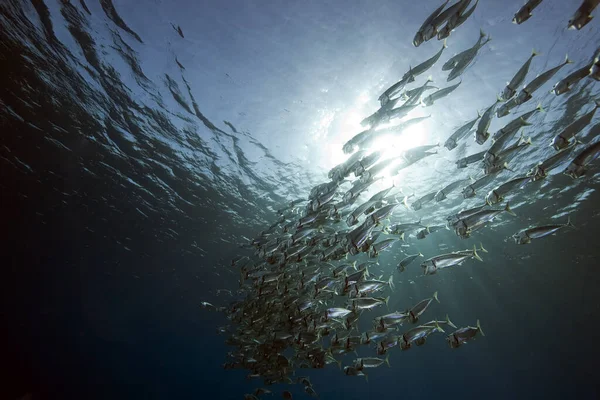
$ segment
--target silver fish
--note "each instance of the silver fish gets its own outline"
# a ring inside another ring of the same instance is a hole
[[[431,68],[439,59],[444,51],[447,47],[445,40],[442,47],[434,56],[429,59],[425,61],[413,68],[411,66],[410,70],[413,76],[415,77],[425,72]]]
[[[431,192],[421,197],[411,204],[411,208],[416,211],[421,209],[423,205],[427,203],[432,201],[435,197],[437,193],[438,192]]]
[[[532,12],[543,0],[528,0],[527,3],[520,8],[515,15],[512,22],[516,24],[520,24],[528,20],[532,16]]]
[[[442,65],[442,71],[447,71],[452,69],[467,55],[475,48],[478,48],[482,46],[482,40],[487,36],[483,30],[480,30],[480,35],[478,40],[475,45],[471,48],[465,50],[453,56]]]
[[[413,262],[417,257],[423,257],[423,254],[420,253],[412,255],[409,255],[402,260],[400,262],[397,267],[398,271],[400,272],[404,272],[407,266]]]
[[[564,62],[557,66],[546,71],[539,75],[526,85],[521,91],[518,96],[517,100],[520,105],[532,98],[532,94],[549,80],[562,68],[566,65],[572,63],[567,54]]]
[[[435,31],[435,27],[431,25],[432,21],[442,12],[449,0],[445,0],[442,5],[432,12],[423,23],[417,32],[412,42],[415,47],[417,47],[425,41],[425,35],[433,37],[429,31]]]
[[[479,161],[483,159],[487,150],[482,151],[462,158],[456,161],[457,167],[457,168],[462,169],[460,168],[465,168],[469,165]]]
[[[446,338],[448,343],[451,348],[457,348],[474,338],[479,332],[482,336],[486,336],[485,335],[481,328],[479,319],[477,320],[476,327],[467,327],[461,328],[451,334]]]
[[[485,200],[487,204],[491,206],[499,203],[503,201],[506,195],[513,190],[517,188],[521,189],[523,186],[531,180],[532,177],[526,176],[524,177],[518,177],[510,180],[490,191],[486,196]]]
[[[471,8],[465,12],[456,13],[451,17],[446,25],[442,28],[438,30],[437,39],[440,40],[447,38],[451,33],[454,30],[464,23],[470,16],[474,11],[478,4],[478,0],[475,3]],[[469,5],[465,5],[465,6],[462,10],[468,6]]]
[[[409,319],[411,323],[416,323],[421,315],[425,312],[430,305],[434,299],[439,303],[438,292],[436,291],[431,298],[424,299],[418,303],[408,311],[409,315]]]
[[[483,144],[489,138],[490,134],[488,131],[491,121],[493,117],[495,107],[499,102],[498,98],[497,101],[488,108],[484,113],[479,121],[475,134],[475,140],[477,144]]]
[[[496,116],[497,118],[501,118],[509,114],[510,114],[510,110],[518,106],[518,101],[516,97],[512,97],[509,101],[503,103],[497,108],[496,112]]]
[[[553,139],[551,146],[558,150],[565,148],[569,145],[571,139],[577,135],[580,131],[590,123],[597,109],[600,108],[600,100],[595,100],[595,106],[592,110],[576,120],[568,126],[560,133],[556,136]]]
[[[474,60],[480,48],[482,47],[490,41],[491,41],[491,37],[487,35],[487,39],[483,42],[482,42],[480,46],[473,48],[468,52],[460,60],[453,68],[449,74],[447,78],[448,82],[453,80],[462,74],[466,69]]]
[[[600,141],[598,141],[593,144],[589,145],[576,156],[565,170],[564,173],[574,179],[578,178],[584,175],[588,168],[588,164],[597,158],[600,154]]]
[[[444,145],[448,150],[454,149],[457,145],[458,141],[468,134],[475,124],[481,117],[481,115],[478,110],[477,114],[477,118],[474,119],[466,123],[455,131],[446,141]]]
[[[567,92],[580,81],[586,77],[590,74],[593,63],[590,63],[581,68],[576,70],[555,84],[552,91],[556,96],[561,95]]]
[[[429,106],[433,105],[435,101],[440,99],[448,95],[456,89],[462,82],[462,79],[458,84],[441,89],[424,98],[422,102],[424,106]]]
[[[424,275],[430,275],[435,274],[437,270],[459,265],[471,258],[474,258],[480,261],[483,261],[478,254],[475,246],[472,252],[466,253],[460,252],[444,254],[433,257],[424,261],[421,265],[424,270]]]
[[[591,14],[594,9],[600,4],[600,0],[584,0],[582,4],[571,18],[568,23],[568,29],[575,29],[580,30],[588,23],[594,18]]]
[[[507,101],[513,97],[518,89],[523,83],[529,70],[532,61],[534,57],[538,55],[534,48],[532,51],[532,53],[528,59],[521,67],[513,77],[510,82],[508,82],[501,95],[502,101]]]
[[[580,142],[574,142],[568,147],[564,148],[554,155],[535,166],[527,172],[527,176],[531,178],[532,181],[536,181],[540,180],[545,179],[550,171],[558,166],[567,159],[567,157],[571,154],[571,150]]]
[[[440,190],[435,194],[435,198],[436,202],[438,202],[442,201],[447,198],[448,193],[449,194],[460,187],[461,187],[470,182],[472,182],[472,178],[467,178],[469,179],[464,179],[453,182],[449,184]]]
[[[567,223],[563,225],[551,225],[535,227],[526,229],[519,232],[513,235],[513,240],[514,238],[516,244],[529,244],[532,240],[544,237],[553,234],[559,230],[566,227],[575,228],[573,224],[570,222],[570,218],[568,218]]]

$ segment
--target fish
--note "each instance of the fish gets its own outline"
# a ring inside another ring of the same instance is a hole
[[[449,184],[440,190],[436,193],[434,199],[435,197],[436,202],[438,202],[442,201],[447,198],[448,193],[449,194],[460,187],[461,187],[468,183],[473,181],[473,180],[470,176],[468,179],[464,179],[458,180]]]
[[[418,199],[414,202],[411,204],[411,208],[416,211],[421,209],[423,205],[432,201],[435,197],[437,193],[436,191],[427,194]]]
[[[458,84],[441,89],[424,98],[422,102],[424,106],[429,106],[433,105],[435,101],[447,96],[448,95],[456,89],[462,82],[462,79]]]
[[[435,291],[431,298],[424,299],[418,303],[406,312],[409,314],[409,321],[414,324],[418,321],[420,317],[428,308],[431,304],[434,299],[439,303],[438,294],[439,292]]]
[[[574,86],[579,82],[590,74],[593,63],[590,63],[574,71],[564,78],[555,84],[551,92],[558,96],[563,94],[569,92],[573,86]]]
[[[421,265],[424,271],[424,275],[431,275],[436,273],[440,269],[448,268],[454,266],[460,265],[467,260],[473,258],[483,262],[483,261],[478,254],[475,246],[472,252],[467,254],[460,252],[443,254],[428,259],[424,261]]]
[[[502,93],[500,97],[504,101],[510,100],[516,93],[517,90],[523,83],[529,70],[533,58],[539,54],[533,49],[531,54],[527,61],[525,62],[513,77],[510,82],[508,82]]]
[[[562,68],[566,65],[573,63],[568,57],[567,55],[564,62],[540,74],[526,85],[519,93],[517,99],[518,104],[522,104],[531,99],[534,92],[542,86],[548,81]]]
[[[386,298],[378,298],[366,297],[351,299],[349,302],[353,309],[358,310],[371,309],[382,305],[383,304],[387,305],[389,301],[389,296]]]
[[[447,341],[450,348],[457,348],[471,340],[476,337],[477,334],[485,335],[481,328],[480,322],[481,321],[477,320],[476,327],[464,327],[459,329],[447,336]]]
[[[443,11],[432,20],[431,25],[434,28],[426,34],[424,38],[425,40],[429,40],[436,36],[440,27],[448,21],[448,23],[454,24],[458,17],[470,3],[472,0],[458,0],[457,2],[449,7]]]
[[[412,72],[412,70],[410,70],[404,74],[402,78],[397,82],[384,91],[379,97],[378,99],[380,102],[381,107],[386,106],[389,101],[397,94],[402,91],[406,85],[414,81],[415,77]]]
[[[518,101],[516,97],[512,97],[511,99],[506,102],[502,103],[496,110],[496,116],[497,118],[501,118],[509,114],[511,109],[512,109],[518,106]]]
[[[594,108],[591,111],[585,114],[573,122],[553,138],[551,145],[557,151],[568,147],[572,139],[584,128],[591,122],[597,109],[600,108],[600,100],[596,99]]]
[[[397,267],[398,271],[400,272],[404,272],[407,266],[411,264],[417,257],[423,257],[423,254],[419,253],[418,254],[410,255],[401,260]]]
[[[422,86],[418,88],[413,92],[412,97],[408,98],[403,105],[403,107],[408,107],[414,105],[418,105],[421,97],[426,88],[430,87],[428,83],[433,81],[430,75]]]
[[[439,59],[444,51],[447,47],[446,41],[444,41],[442,46],[439,51],[430,58],[414,67],[414,68],[410,67],[411,74],[415,77],[425,72],[431,68]]]
[[[479,45],[475,47],[475,46],[466,53],[464,55],[456,64],[452,69],[449,74],[447,78],[448,82],[453,80],[460,76],[473,61],[475,58],[479,50],[486,44],[491,41],[491,37],[488,35],[486,40]],[[486,34],[482,31],[480,31],[482,35]]]
[[[574,142],[568,147],[564,148],[557,153],[543,161],[539,163],[533,167],[527,172],[527,176],[531,179],[532,182],[538,181],[546,178],[549,172],[554,169],[567,159],[570,155],[572,150],[580,142]]]
[[[563,173],[575,179],[582,177],[586,173],[588,169],[588,165],[597,158],[600,154],[600,140],[594,143],[589,145],[582,150],[571,162],[566,168]]]
[[[428,227],[421,230],[417,233],[416,238],[420,240],[425,238],[429,234],[437,231],[446,228],[445,225],[436,225],[432,226],[428,226]]]
[[[492,120],[495,108],[500,101],[497,98],[496,102],[491,105],[484,113],[479,121],[475,134],[475,139],[476,143],[481,145],[486,142],[490,135],[488,131],[490,125]]]
[[[515,14],[512,22],[516,24],[521,24],[529,19],[532,15],[532,11],[540,4],[541,4],[542,0],[528,0],[525,5],[522,6]]]
[[[534,227],[522,230],[512,236],[516,244],[529,244],[534,239],[545,237],[551,235],[555,233],[559,230],[568,227],[575,228],[571,222],[569,217],[565,225],[550,225]]]
[[[486,203],[491,206],[502,202],[507,194],[516,189],[522,189],[524,185],[531,181],[531,176],[523,176],[514,178],[504,183],[493,189],[486,195],[485,200]]]
[[[591,14],[596,7],[600,4],[600,0],[583,0],[582,4],[577,10],[573,16],[569,19],[568,26],[567,24],[568,29],[575,29],[580,30],[594,18]]]
[[[361,370],[365,368],[375,368],[380,366],[386,364],[390,367],[389,359],[389,355],[384,359],[373,357],[366,357],[358,358],[353,361],[354,368]]]
[[[424,339],[425,338],[432,333],[439,332],[443,333],[445,331],[437,324],[437,320],[434,326],[427,325],[423,325],[413,328],[402,335],[403,340],[406,345],[410,345],[411,343],[416,342],[420,339]]]
[[[414,47],[418,47],[425,41],[425,37],[432,37],[434,36],[430,33],[435,31],[435,27],[432,24],[433,20],[443,11],[449,0],[445,0],[444,2],[427,17],[415,35],[413,39],[412,43]]]
[[[462,169],[460,168],[465,168],[469,165],[484,159],[485,153],[487,153],[487,150],[483,150],[485,151],[478,152],[462,158],[456,161],[457,167],[457,168]]]
[[[455,13],[449,20],[447,24],[442,28],[438,30],[437,39],[440,40],[447,38],[451,33],[454,30],[464,23],[471,15],[474,11],[478,4],[478,0],[476,0],[475,4],[468,10],[464,12],[461,12],[469,5],[465,5],[460,12]]]
[[[482,42],[486,35],[481,29],[480,31],[480,35],[478,40],[474,46],[461,52],[456,54],[449,59],[444,63],[442,67],[442,71],[446,71],[451,70],[467,55],[475,48],[478,48],[482,46]]]
[[[477,121],[482,117],[478,110],[477,117],[472,120],[467,122],[456,130],[446,141],[444,145],[448,150],[452,150],[457,147],[458,142],[469,133]]]
[[[453,225],[456,235],[463,239],[469,238],[472,232],[484,226],[497,217],[501,213],[505,212],[513,216],[517,216],[511,210],[508,201],[503,209],[483,209],[467,217],[461,219]]]

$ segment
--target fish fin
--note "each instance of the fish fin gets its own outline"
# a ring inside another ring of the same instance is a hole
[[[393,282],[393,274],[391,274],[389,279],[388,282],[389,285],[391,290],[394,291],[395,286]]]
[[[449,318],[448,314],[446,314],[446,321],[448,325],[455,329],[457,328],[455,324],[453,324],[451,320]]]
[[[385,302],[386,306],[389,312],[389,302],[390,296],[388,296],[387,298],[386,296]]]
[[[368,383],[369,379],[368,381],[368,374],[367,374],[363,372],[363,374],[367,383]]]
[[[387,367],[391,367],[389,360],[389,353],[388,351],[386,358],[385,359],[385,363],[389,366]]]
[[[445,333],[445,332],[439,325],[437,321],[436,319],[435,324],[436,329],[437,329],[443,333]]]
[[[483,258],[482,260],[481,258],[477,253],[476,245],[474,245],[473,252],[473,257],[482,262],[483,262]]]
[[[483,331],[481,328],[480,322],[481,321],[477,320],[477,327],[482,336],[486,336],[485,335]]]
[[[534,49],[532,49],[532,51],[531,56],[534,57],[539,55],[541,54]]]
[[[542,106],[541,101],[536,107],[536,108],[538,111],[545,112],[545,110]]]
[[[409,209],[408,200],[408,196],[405,196],[403,200],[403,205],[404,203],[405,207]]]
[[[488,253],[488,252],[483,246],[481,242],[480,243],[480,251],[485,252],[483,253]]]
[[[480,38],[483,38],[484,37],[488,35],[482,30],[484,29],[480,28]]]
[[[533,124],[529,122],[528,121],[521,117],[520,118],[522,126],[529,126]]]
[[[433,297],[439,304],[440,302],[438,298],[438,292],[436,292],[438,291],[434,292]]]
[[[418,256],[423,257],[425,256],[421,253],[419,253]]]
[[[400,234],[400,239],[403,241],[405,241],[405,236],[403,231],[401,235]]]
[[[567,223],[566,222],[565,226],[575,229],[578,229],[571,223],[570,216],[568,216]]]
[[[504,210],[505,211],[511,215],[516,217],[516,215],[511,209],[509,205],[509,202],[507,202],[505,207]]]
[[[566,65],[567,64],[572,64],[573,62],[573,61],[569,59],[568,54],[567,54],[565,58],[564,64]]]
[[[513,170],[508,167],[508,163],[506,161],[503,165],[503,168],[501,169],[509,170],[507,171],[514,172]]]
[[[444,39],[443,44],[443,49],[447,48],[448,47],[447,44],[447,39]]]

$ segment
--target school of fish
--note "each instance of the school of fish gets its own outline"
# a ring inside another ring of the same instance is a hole
[[[429,297],[396,311],[384,311],[395,288],[394,277],[419,261],[424,275],[444,273],[443,269],[459,266],[472,260],[483,261],[480,255],[487,252],[483,246],[426,257],[419,253],[405,255],[388,278],[372,273],[380,254],[412,236],[418,240],[442,229],[449,229],[461,238],[467,238],[502,215],[515,215],[506,198],[547,177],[549,172],[566,164],[563,173],[575,179],[583,177],[600,154],[600,140],[579,141],[578,135],[593,119],[600,100],[590,100],[590,110],[553,137],[549,143],[555,154],[531,166],[526,174],[505,177],[511,171],[510,160],[531,145],[531,138],[516,135],[532,116],[544,110],[541,104],[514,118],[496,132],[488,132],[492,119],[508,116],[512,108],[530,101],[540,89],[572,61],[567,57],[536,77],[528,80],[530,66],[538,54],[534,50],[491,104],[481,112],[474,109],[473,117],[449,135],[443,146],[450,152],[471,133],[478,146],[490,142],[485,150],[460,159],[456,163],[459,169],[478,163],[480,172],[476,178],[460,179],[415,198],[394,185],[369,195],[369,190],[387,172],[392,177],[422,160],[436,155],[439,144],[417,146],[385,160],[380,151],[369,152],[370,144],[383,135],[402,135],[407,128],[429,117],[403,119],[418,106],[427,107],[451,94],[463,81],[441,89],[431,85],[431,79],[411,89],[406,88],[438,62],[447,46],[446,41],[452,31],[465,22],[479,3],[461,0],[449,6],[447,0],[427,17],[413,39],[413,45],[418,46],[434,37],[444,41],[441,48],[429,59],[412,68],[379,96],[380,108],[361,122],[364,129],[342,145],[348,159],[328,172],[329,181],[313,187],[307,198],[295,200],[279,212],[278,220],[252,240],[247,247],[254,249],[254,254],[237,257],[230,263],[240,273],[239,290],[243,299],[219,308],[203,301],[202,307],[224,312],[230,324],[219,329],[232,349],[223,368],[249,370],[248,378],[261,380],[261,386],[283,383],[300,384],[309,396],[319,397],[308,376],[298,376],[298,369],[320,369],[334,363],[344,375],[368,378],[369,371],[389,363],[389,351],[405,351],[425,344],[430,336],[444,335],[449,348],[458,348],[484,334],[478,320],[471,326],[456,327],[448,317],[444,320],[426,320],[427,309],[440,301],[436,292]],[[441,225],[402,220],[402,208],[418,210],[430,203],[440,202],[459,191],[464,199],[479,198],[479,206],[453,211]],[[448,71],[447,82],[456,79],[474,62],[479,50],[492,39],[482,31],[474,45],[444,61],[442,71]],[[566,93],[584,79],[600,80],[600,51],[588,63],[555,82],[552,91],[556,97]],[[529,226],[512,235],[516,244],[525,244],[574,226],[568,218],[564,224]],[[569,21],[567,26],[579,30],[592,19],[591,13],[600,1],[585,0]],[[520,24],[529,19],[542,0],[529,0],[514,16],[513,23]],[[371,349],[372,356],[357,358],[343,366],[344,354],[355,354],[359,347]],[[248,400],[255,399],[272,391],[262,387],[244,397]],[[372,319],[372,329],[360,332],[359,328],[360,317]],[[291,391],[282,391],[283,399],[292,399]]]

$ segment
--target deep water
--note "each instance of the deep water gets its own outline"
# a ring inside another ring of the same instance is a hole
[[[237,295],[239,273],[229,265],[232,257],[253,252],[243,246],[278,219],[276,211],[295,198],[306,198],[312,186],[324,181],[337,156],[329,147],[340,146],[353,134],[337,134],[351,117],[339,114],[365,92],[369,100],[356,109],[360,120],[375,111],[377,95],[393,80],[390,70],[404,71],[407,51],[418,52],[420,61],[439,49],[437,40],[414,51],[410,43],[415,30],[436,1],[407,12],[405,2],[332,2],[289,5],[227,2],[179,4],[170,16],[158,12],[171,7],[160,2],[7,0],[0,3],[0,205],[2,209],[2,284],[1,399],[239,399],[262,384],[246,379],[247,372],[223,370],[229,349],[215,329],[228,323],[223,314],[199,308],[202,300],[226,307]],[[510,200],[518,217],[504,216],[465,241],[446,229],[419,240],[412,238],[381,255],[377,269],[387,278],[405,253],[439,254],[442,243],[450,251],[484,244],[483,263],[476,261],[426,277],[416,264],[396,276],[389,310],[402,310],[438,290],[441,304],[434,304],[427,317],[442,319],[447,313],[458,326],[474,325],[478,318],[486,335],[458,349],[450,349],[441,335],[407,352],[391,351],[390,364],[369,373],[369,380],[344,376],[335,365],[306,371],[321,399],[401,398],[406,399],[599,399],[600,387],[598,329],[600,325],[599,178],[597,161],[586,176],[576,182],[561,173]],[[463,78],[468,91],[449,96],[452,104],[478,102],[472,107],[441,108],[425,142],[444,137],[473,110],[485,109],[531,50],[530,40],[538,40],[548,58],[536,66],[537,74],[565,58],[553,46],[567,49],[579,66],[589,59],[599,44],[598,16],[579,32],[530,27],[565,23],[580,1],[559,5],[547,0],[517,34],[509,23],[520,2],[512,0],[509,12],[498,1],[482,1],[472,19],[452,34],[462,49],[474,42],[480,26],[493,32],[496,47],[483,53]],[[529,131],[544,137],[533,151],[512,162],[523,168],[546,157],[547,135],[572,122],[599,94],[597,81],[587,80],[558,101],[545,90],[541,100],[548,111]],[[426,185],[448,183],[437,176],[459,157],[453,153],[442,157],[447,163],[421,164],[403,178],[422,196]],[[529,225],[564,222],[568,213],[576,228],[518,247],[509,236]],[[297,398],[308,398],[299,385],[274,385],[274,399],[287,389]],[[582,135],[587,144],[600,134],[597,116]],[[446,208],[413,213],[402,220],[450,214]],[[354,40],[358,54],[343,58],[351,44],[342,39]],[[380,310],[365,312],[364,330]],[[471,144],[459,147],[460,157],[474,152]],[[193,13],[204,28],[194,33],[194,18],[183,15]],[[282,57],[286,50],[297,52],[298,59]],[[183,38],[169,24],[182,25]],[[255,47],[238,38],[247,34]],[[517,114],[536,106],[528,102]],[[324,62],[326,53],[339,60]]]

